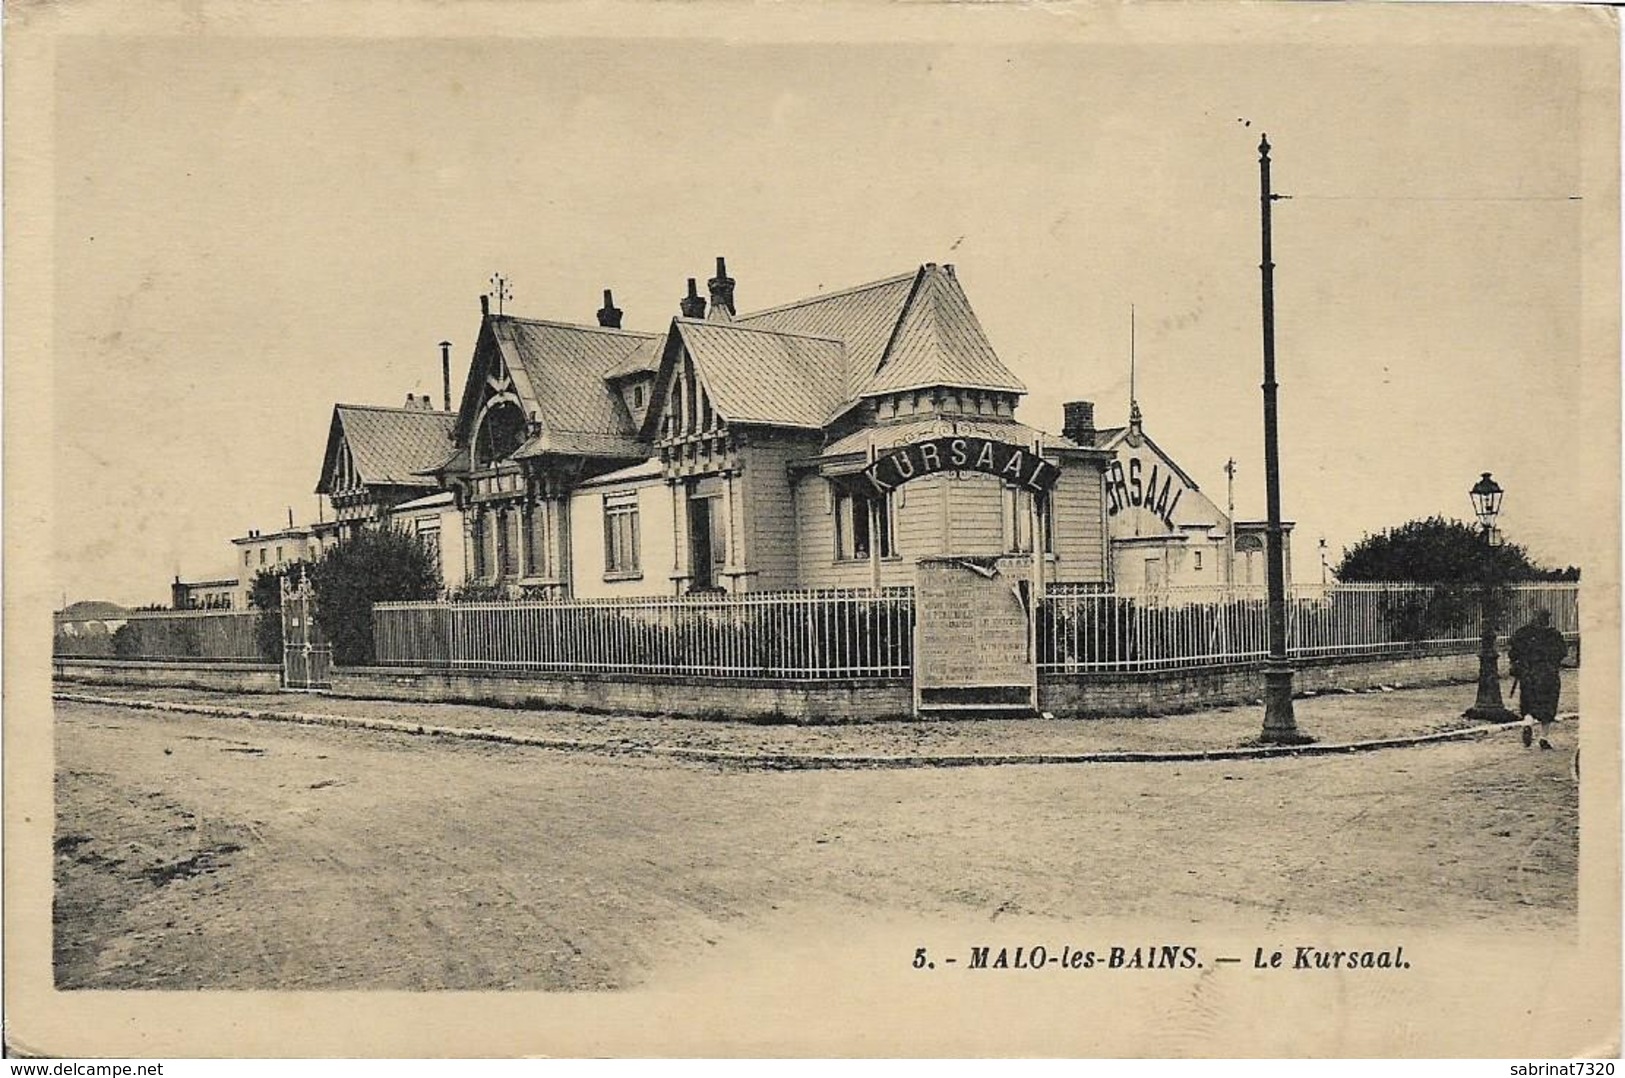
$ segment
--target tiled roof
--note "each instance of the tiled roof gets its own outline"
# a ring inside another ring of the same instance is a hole
[[[845,396],[854,399],[879,366],[883,354],[902,313],[918,273],[912,272],[782,306],[737,316],[733,324],[840,340],[845,346]]]
[[[447,455],[456,418],[455,413],[425,410],[339,404],[334,407],[334,420],[318,493],[328,493],[340,435],[348,447],[359,479],[366,485],[434,487],[434,480],[419,473],[442,462]]]
[[[1024,394],[1026,388],[997,358],[952,270],[945,267],[926,266],[879,371],[858,393],[864,397],[941,385]]]
[[[958,435],[987,438],[1019,445],[1029,445],[1041,437],[1045,449],[1082,448],[1065,437],[1041,431],[1014,420],[988,417],[966,418],[936,417],[932,416],[862,428],[824,447],[823,456],[830,457],[854,453],[866,453],[872,441],[882,451],[903,445],[937,437],[952,437]]]
[[[717,411],[733,423],[766,423],[817,429],[822,427],[847,399],[845,351],[840,341],[744,326],[737,323],[678,319],[673,323],[690,355],[694,358]]]
[[[545,433],[635,437],[635,429],[622,401],[604,385],[605,373],[634,362],[642,364],[645,353],[651,353],[658,339],[656,335],[603,328],[501,317],[492,320],[493,332],[511,368],[519,367],[535,399],[526,401]]]
[[[604,372],[603,378],[613,379],[641,373],[653,374],[658,368],[665,344],[665,334],[651,336],[630,353],[623,361]]]
[[[550,454],[573,456],[620,457],[635,459],[647,456],[648,451],[634,434],[566,430],[544,427],[542,431],[519,447],[512,455],[512,459],[522,459]]]

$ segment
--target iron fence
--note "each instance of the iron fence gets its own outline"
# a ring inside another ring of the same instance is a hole
[[[909,675],[912,668],[913,595],[911,589],[889,589],[878,596],[856,589],[840,590],[563,601],[556,600],[382,603],[373,608],[376,661],[382,665],[813,679]],[[1170,587],[1149,595],[1123,595],[1095,586],[1052,586],[1039,608],[1038,665],[1045,672],[1124,672],[1223,666],[1260,661],[1268,654],[1267,603],[1263,588]],[[1449,585],[1351,584],[1294,586],[1288,600],[1288,654],[1300,658],[1419,653],[1477,645],[1485,595],[1477,588]],[[1550,610],[1557,628],[1573,639],[1579,632],[1576,583],[1517,584],[1494,594],[1503,634],[1528,621],[1537,609]]]
[[[230,661],[262,661],[262,653],[255,634],[260,612],[253,610],[192,610],[184,611],[139,611],[126,613],[115,619],[54,619],[53,655],[65,657],[107,657],[131,659],[196,659]]]
[[[1049,591],[1039,609],[1039,669],[1060,672],[1109,672],[1222,666],[1261,660],[1269,653],[1267,597],[1261,587],[1171,587],[1140,595]],[[1415,653],[1477,644],[1482,631],[1486,594],[1476,586],[1379,584],[1295,585],[1288,595],[1286,650],[1290,656],[1303,658]],[[1520,583],[1489,593],[1502,635],[1530,620],[1538,609],[1551,612],[1554,626],[1572,639],[1579,637],[1577,583]]]
[[[375,653],[378,664],[463,668],[529,669],[566,672],[613,672],[800,679],[903,676],[911,670],[913,599],[908,592],[831,591],[568,601],[382,603],[373,607]]]

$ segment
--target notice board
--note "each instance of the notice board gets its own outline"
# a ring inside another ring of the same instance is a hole
[[[1030,562],[1026,557],[942,557],[921,558],[916,567],[916,620],[914,658],[914,692],[916,712],[1036,710],[1037,677],[1030,641],[1029,585]]]

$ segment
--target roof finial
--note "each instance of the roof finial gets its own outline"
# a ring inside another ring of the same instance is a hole
[[[497,313],[500,317],[504,311],[504,301],[512,298],[510,282],[499,272],[492,275],[490,279],[492,284],[492,291],[491,295],[495,298],[497,306]]]
[[[1131,302],[1130,377],[1129,393],[1130,397],[1129,426],[1136,445],[1141,433],[1142,415],[1137,400],[1135,385],[1136,372],[1135,307]]]

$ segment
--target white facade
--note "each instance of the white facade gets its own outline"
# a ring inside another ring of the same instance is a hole
[[[1196,482],[1135,424],[1109,433],[1100,444],[1114,451],[1116,457],[1105,473],[1105,508],[1112,551],[1113,586],[1119,594],[1152,596],[1171,588],[1198,586],[1262,587],[1266,581],[1262,523],[1236,523],[1198,488]],[[1285,525],[1287,580],[1291,582],[1290,524]]]
[[[569,496],[570,595],[583,599],[638,596],[672,595],[677,588],[672,574],[678,571],[673,489],[663,478],[659,461],[648,461],[580,484]]]
[[[456,506],[453,494],[448,490],[394,506],[388,512],[388,524],[416,536],[433,552],[444,588],[449,592],[461,587],[468,578],[466,562],[467,545],[464,541],[463,514]]]

